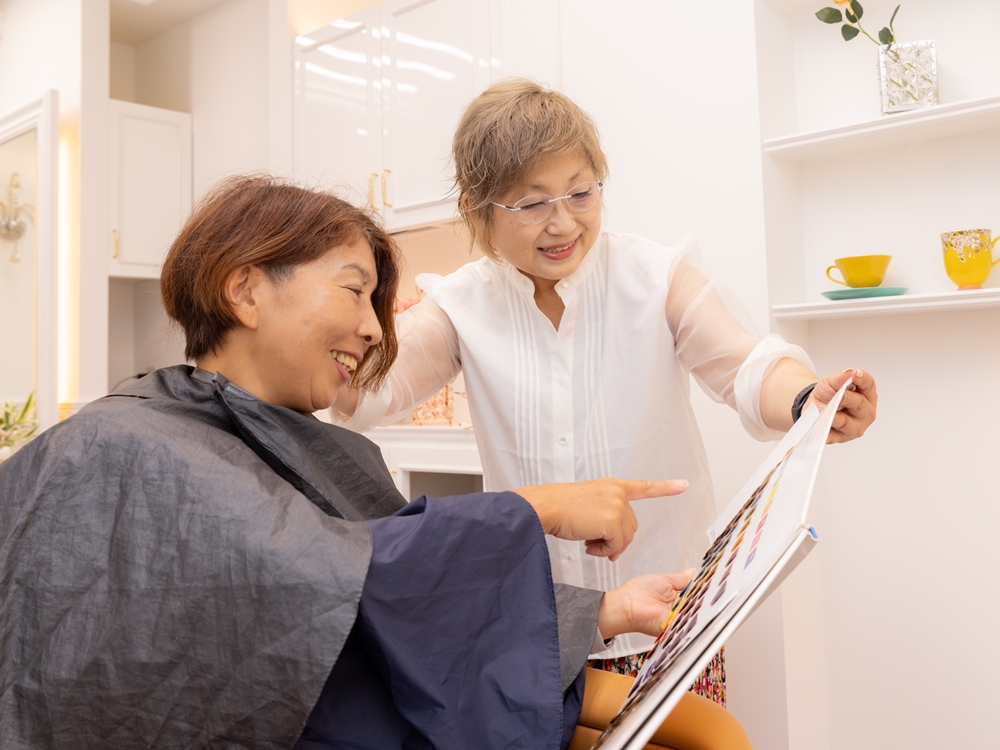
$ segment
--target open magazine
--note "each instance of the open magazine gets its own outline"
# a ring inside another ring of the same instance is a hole
[[[749,615],[817,543],[817,535],[805,518],[826,440],[843,393],[852,385],[849,380],[822,413],[812,405],[783,438],[708,531],[710,545],[696,576],[679,597],[622,708],[592,748],[595,750],[641,749],[719,649]]]

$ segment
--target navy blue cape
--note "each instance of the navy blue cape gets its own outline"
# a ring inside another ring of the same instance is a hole
[[[43,434],[0,466],[0,748],[210,747],[215,748],[557,748],[566,743],[578,713],[584,663],[595,632],[600,593],[552,585],[543,533],[530,506],[513,492],[420,500],[407,505],[396,490],[376,446],[357,435],[252,397],[218,376],[213,380],[186,366],[158,371]]]

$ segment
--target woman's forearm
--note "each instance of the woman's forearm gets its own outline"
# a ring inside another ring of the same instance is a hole
[[[791,358],[783,358],[776,363],[774,367],[761,384],[760,395],[760,410],[763,421],[771,429],[786,432],[793,424],[791,409],[796,396],[807,386],[818,381],[818,377],[805,365]]]

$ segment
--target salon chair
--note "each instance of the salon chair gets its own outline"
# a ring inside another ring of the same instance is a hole
[[[646,746],[646,750],[753,750],[749,739],[739,723],[726,709],[710,700],[689,692],[683,697]],[[588,668],[582,710],[569,750],[589,750],[603,730],[617,713],[634,681],[631,677]]]

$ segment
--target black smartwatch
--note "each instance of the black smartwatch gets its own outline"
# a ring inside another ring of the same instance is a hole
[[[817,384],[815,381],[801,390],[794,399],[791,409],[791,414],[793,423],[797,422],[801,415],[802,410]]]

